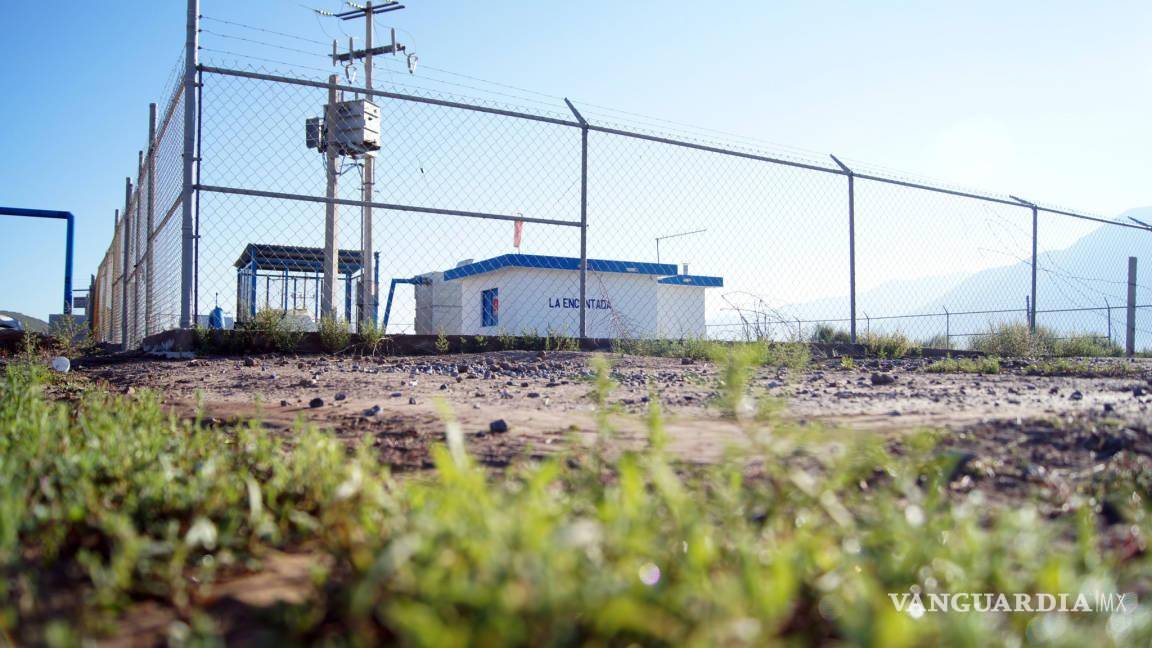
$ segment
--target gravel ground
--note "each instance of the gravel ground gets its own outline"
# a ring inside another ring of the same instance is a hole
[[[210,420],[260,417],[272,433],[289,434],[299,418],[309,421],[352,443],[369,436],[384,460],[401,470],[427,465],[429,444],[444,438],[439,401],[446,403],[464,427],[472,453],[492,465],[502,465],[516,457],[546,454],[567,443],[591,440],[595,435],[595,415],[590,396],[592,371],[587,353],[509,352],[428,357],[277,356],[183,360],[135,360],[83,371],[119,391],[156,389],[176,412],[190,416],[199,401]],[[1136,360],[1125,377],[1027,376],[1028,362],[1007,362],[999,375],[924,373],[924,359],[899,361],[857,361],[855,368],[843,369],[838,361],[816,361],[809,370],[790,376],[786,370],[758,370],[752,389],[782,399],[785,416],[803,422],[819,422],[894,435],[924,427],[949,429],[948,444],[1005,462],[1022,442],[1044,449],[1043,439],[1056,439],[1066,427],[1090,436],[1103,420],[1140,441],[1127,444],[1144,455],[1152,363]],[[722,457],[726,448],[746,442],[738,422],[720,415],[714,403],[719,376],[713,364],[678,359],[614,355],[612,374],[618,384],[610,396],[617,412],[612,419],[620,446],[642,445],[646,438],[642,415],[650,398],[658,398],[666,413],[670,451],[690,462],[710,462]],[[1106,368],[1121,361],[1112,360],[1090,365]]]

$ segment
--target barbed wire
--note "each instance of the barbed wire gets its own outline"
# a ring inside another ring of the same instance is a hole
[[[221,19],[202,14],[198,17],[202,19],[229,25],[248,29],[264,33],[290,38],[323,46],[328,46],[328,43],[305,37],[295,34],[277,31],[233,21]]]

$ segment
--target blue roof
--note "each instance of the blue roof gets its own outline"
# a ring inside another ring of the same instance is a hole
[[[677,275],[659,279],[658,283],[664,284],[689,285],[703,287],[723,287],[723,278],[712,276],[690,275]]]
[[[443,276],[446,281],[489,272],[509,267],[536,268],[579,271],[579,258],[568,257],[517,254],[508,254],[464,265],[445,271]],[[664,276],[677,274],[676,264],[667,264],[595,259],[588,259],[588,270],[595,272],[613,272],[635,274]]]

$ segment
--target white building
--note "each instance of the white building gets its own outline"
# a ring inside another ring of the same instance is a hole
[[[508,254],[476,262],[465,262],[450,270],[420,276],[427,281],[416,286],[416,330],[417,334],[512,335],[553,333],[576,337],[579,330],[579,258],[515,254]],[[692,338],[705,336],[705,289],[724,286],[721,277],[678,274],[675,264],[588,259],[586,316],[588,338]]]

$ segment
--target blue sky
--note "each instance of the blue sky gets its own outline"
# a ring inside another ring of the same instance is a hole
[[[423,64],[542,92],[854,159],[967,185],[1000,190],[1107,215],[1152,203],[1149,190],[1152,92],[1152,3],[1144,2],[729,2],[706,6],[688,2],[567,3],[553,2],[437,2],[413,0],[382,22],[403,28]],[[66,2],[51,13],[33,3],[4,2],[0,58],[0,204],[70,210],[77,214],[76,285],[83,286],[103,255],[112,232],[113,210],[122,203],[124,177],[131,173],[146,136],[148,102],[160,100],[183,40],[184,2]],[[63,249],[63,224],[0,216],[0,306],[42,317],[59,310]],[[205,15],[324,40],[340,31],[332,21],[319,21],[297,2],[202,0]],[[205,36],[205,46],[260,55],[261,46]],[[270,58],[325,67],[323,60],[264,48]],[[205,22],[205,28],[237,35],[245,32]],[[312,0],[312,7],[340,9],[332,0]]]

